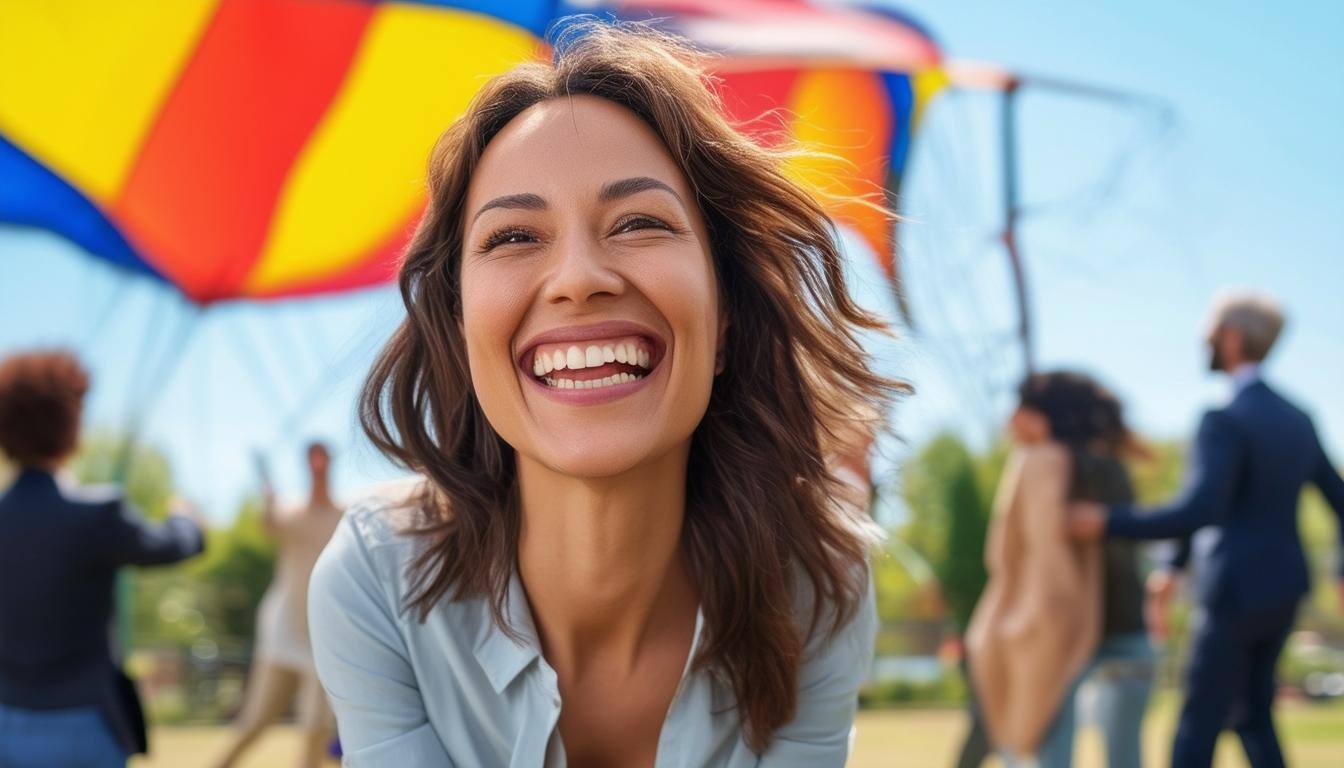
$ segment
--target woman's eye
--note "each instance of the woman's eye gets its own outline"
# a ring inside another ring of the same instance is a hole
[[[645,215],[626,217],[618,222],[615,229],[615,234],[619,234],[634,231],[646,229],[658,229],[669,230],[673,229],[666,223],[653,217]]]
[[[485,252],[497,247],[504,245],[527,243],[536,241],[536,237],[529,231],[518,229],[505,229],[490,235],[481,246],[480,251]]]

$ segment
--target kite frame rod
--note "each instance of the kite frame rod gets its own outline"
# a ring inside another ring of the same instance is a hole
[[[1164,122],[1170,122],[1175,109],[1164,100],[1111,88],[1059,78],[1015,73],[988,63],[962,60],[948,62],[945,67],[950,86],[962,90],[990,90],[1002,93],[1000,137],[1003,175],[1004,227],[1001,236],[1012,270],[1018,309],[1019,336],[1027,375],[1035,372],[1035,337],[1032,323],[1029,285],[1018,237],[1018,226],[1021,215],[1021,179],[1017,137],[1018,125],[1019,94],[1024,87],[1060,93],[1084,98],[1144,106],[1156,110]]]
[[[1023,352],[1025,370],[1028,375],[1035,372],[1035,342],[1032,325],[1030,296],[1024,262],[1018,243],[1017,227],[1020,216],[1020,202],[1019,167],[1017,145],[1017,83],[1012,83],[1002,91],[1001,124],[1001,143],[1004,190],[1004,214],[1005,220],[1002,240],[1011,266],[1018,309],[1018,333]]]

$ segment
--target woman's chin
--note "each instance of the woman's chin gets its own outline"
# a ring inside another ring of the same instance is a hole
[[[535,458],[556,473],[570,477],[586,479],[610,478],[626,473],[648,460],[653,453],[650,442],[629,439],[629,434],[622,438],[605,433],[554,441],[547,445],[537,447]]]

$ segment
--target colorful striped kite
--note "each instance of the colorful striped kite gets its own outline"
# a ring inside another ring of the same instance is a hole
[[[944,84],[938,50],[923,31],[906,19],[853,6],[775,0],[594,3],[516,2],[361,2],[354,0],[61,0],[8,0],[0,5],[0,220],[55,231],[102,260],[163,280],[197,303],[318,294],[377,284],[391,280],[396,257],[423,208],[425,158],[436,137],[463,109],[481,82],[523,60],[548,55],[543,35],[555,19],[580,10],[630,18],[650,18],[721,54],[716,63],[728,112],[768,141],[785,140],[831,152],[838,160],[802,160],[791,170],[821,191],[849,193],[895,192],[923,104]],[[832,213],[863,236],[895,278],[893,230],[888,219],[864,207],[841,202]]]

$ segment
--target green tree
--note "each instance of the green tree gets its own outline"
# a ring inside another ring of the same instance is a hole
[[[989,523],[991,503],[1008,451],[1006,443],[994,444],[985,455],[975,456],[957,435],[944,432],[929,442],[904,466],[902,491],[909,517],[897,536],[926,562],[939,583],[946,607],[960,629],[967,622],[987,578],[984,562],[984,545]]]
[[[951,517],[949,512],[947,491],[962,468],[972,461],[969,450],[956,434],[944,433],[935,437],[902,466],[900,490],[908,512],[908,518],[898,530],[899,537],[930,565],[936,575],[947,558],[948,530]]]
[[[141,443],[128,445],[125,438],[114,433],[94,431],[82,437],[79,448],[69,465],[69,470],[79,482],[86,484],[115,484],[122,488],[126,498],[148,517],[158,519],[164,517],[175,494],[173,475],[169,459],[153,446]],[[120,477],[124,470],[127,476]]]
[[[947,606],[958,629],[964,631],[988,577],[984,557],[985,544],[989,522],[989,511],[977,482],[975,468],[968,453],[954,473],[945,491],[945,507],[949,516],[945,548],[946,556],[940,565],[938,574]]]

